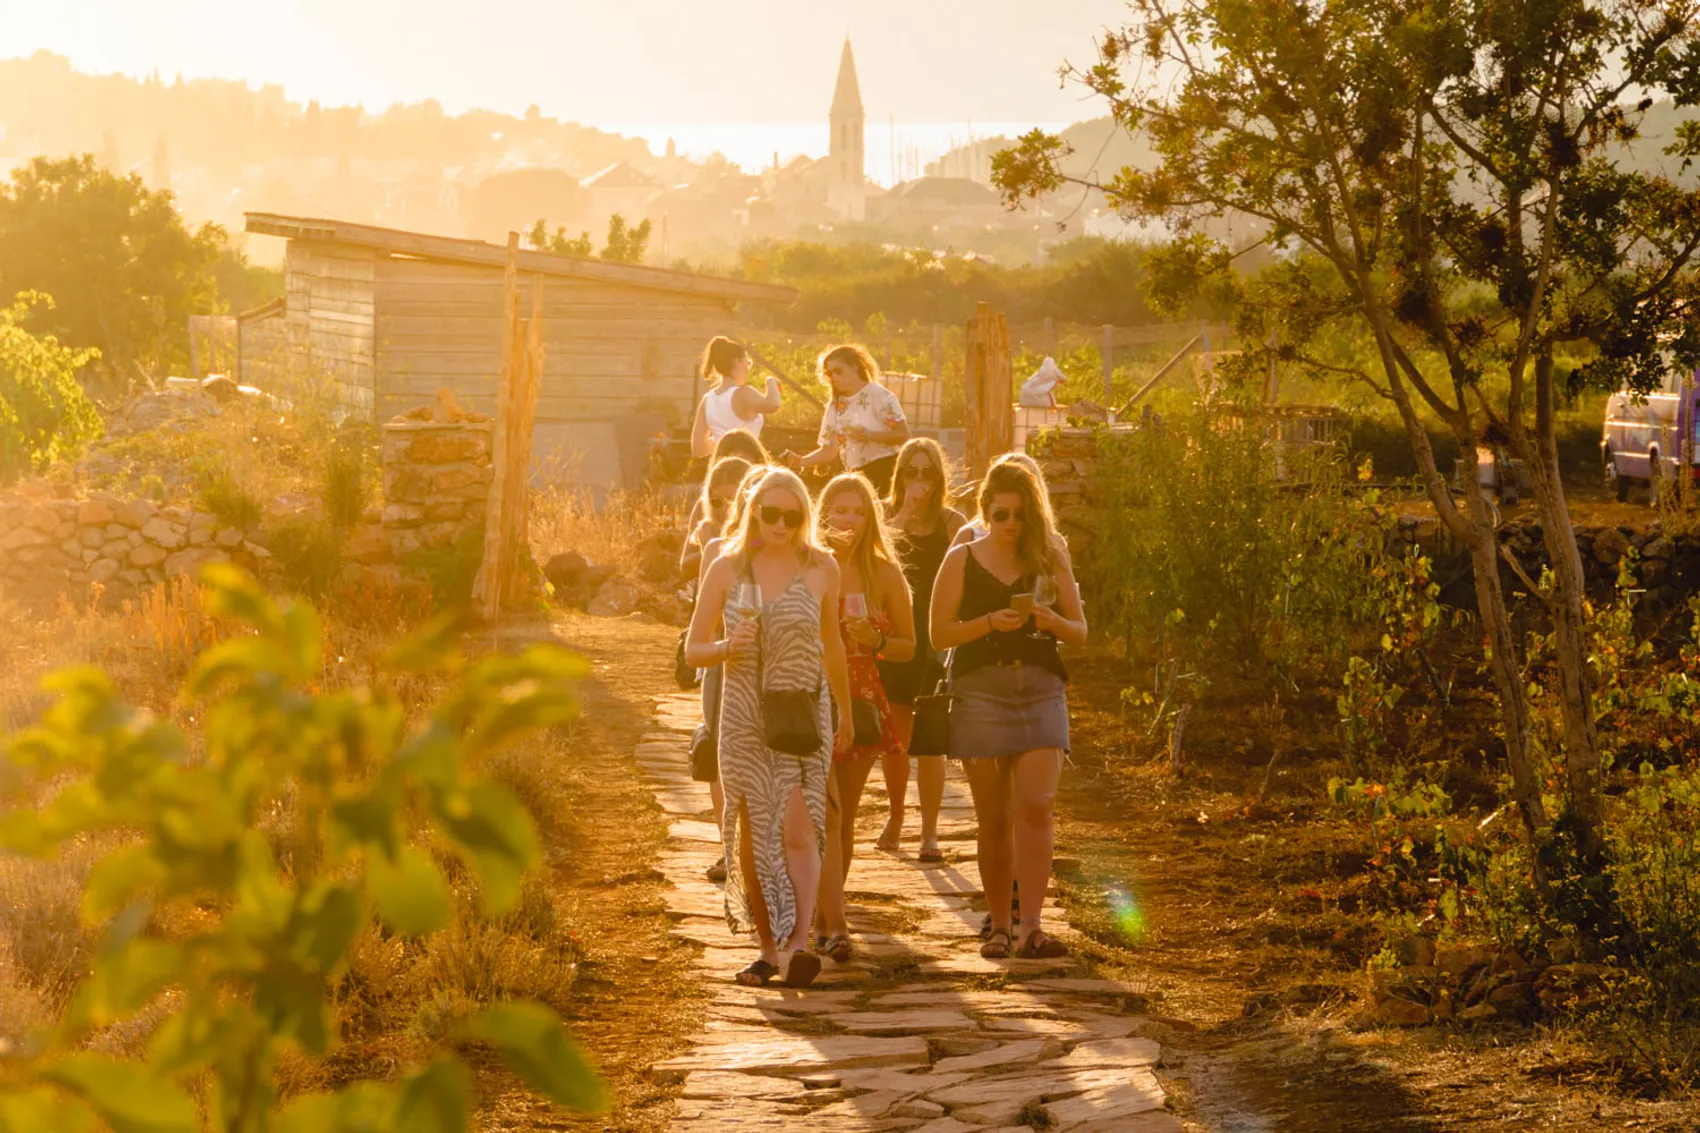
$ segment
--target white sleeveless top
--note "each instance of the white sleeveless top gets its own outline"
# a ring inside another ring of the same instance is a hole
[[[737,415],[733,405],[733,397],[740,386],[724,386],[706,393],[703,398],[706,425],[710,440],[717,443],[725,433],[740,429],[759,438],[766,419],[759,413],[751,418],[744,418]]]

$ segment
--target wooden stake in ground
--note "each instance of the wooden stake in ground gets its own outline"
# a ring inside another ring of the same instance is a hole
[[[966,330],[964,379],[966,387],[967,425],[966,452],[970,478],[976,481],[983,477],[992,459],[1010,450],[1013,442],[1013,374],[1005,316],[984,303],[977,303],[975,313],[968,321]]]
[[[542,279],[535,282],[531,320],[520,319],[517,269],[518,233],[510,233],[504,274],[502,340],[496,412],[492,430],[492,479],[487,500],[483,557],[473,590],[473,602],[486,622],[496,620],[505,601],[518,597],[524,588],[528,533],[528,481],[533,423],[543,367],[544,349],[541,337],[542,309]]]

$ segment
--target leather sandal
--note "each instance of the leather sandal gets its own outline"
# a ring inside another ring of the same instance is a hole
[[[816,948],[817,952],[826,955],[836,963],[841,964],[849,963],[853,957],[853,947],[850,937],[846,934],[835,934],[819,943]]]
[[[785,973],[784,986],[792,988],[805,988],[811,985],[820,972],[821,966],[820,958],[812,952],[799,949],[793,955]]]
[[[1015,950],[1015,957],[1023,959],[1047,959],[1063,957],[1069,955],[1069,949],[1062,942],[1051,937],[1041,929],[1034,928]]]
[[[980,954],[983,958],[992,959],[1004,959],[1009,957],[1012,939],[1010,934],[1007,930],[995,929],[990,932],[980,949]]]
[[[735,981],[742,986],[766,986],[780,974],[778,967],[764,959],[758,959],[734,975]]]

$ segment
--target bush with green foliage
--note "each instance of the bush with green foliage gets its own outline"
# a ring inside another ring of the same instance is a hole
[[[32,308],[51,307],[51,301],[40,295],[22,295],[14,305],[0,309],[0,485],[30,472],[40,471],[56,460],[75,453],[83,444],[99,436],[103,425],[94,406],[78,382],[78,372],[99,354],[93,349],[70,349],[51,336],[31,334],[23,325]]]
[[[57,1026],[9,1059],[0,1091],[0,1131],[66,1133],[103,1123],[118,1133],[320,1133],[333,1130],[465,1130],[472,1103],[471,1071],[449,1051],[386,1081],[358,1082],[335,1092],[280,1099],[274,1074],[288,1052],[323,1060],[337,1048],[335,1004],[353,941],[375,921],[395,937],[424,937],[450,925],[454,899],[438,858],[411,837],[413,822],[425,822],[433,851],[458,860],[476,878],[483,915],[500,916],[513,908],[539,849],[533,822],[513,793],[475,770],[488,754],[517,736],[569,720],[583,663],[556,648],[466,662],[454,654],[454,625],[441,619],[390,654],[386,671],[395,675],[454,674],[459,680],[421,729],[409,728],[407,707],[390,684],[321,693],[324,662],[317,615],[306,603],[278,604],[235,568],[214,565],[205,572],[210,609],[244,630],[202,653],[182,688],[200,723],[194,737],[123,702],[109,677],[89,667],[61,671],[45,684],[58,698],[39,724],[5,739],[6,760],[41,783],[62,783],[44,804],[0,815],[0,842],[11,852],[43,856],[90,835],[126,838],[92,869],[83,896],[83,917],[106,930],[100,951]],[[551,1010],[531,1002],[491,1004],[454,1038],[492,1046],[523,1081],[559,1104],[589,1110],[603,1101],[599,1080]],[[148,1009],[163,1015],[140,1061],[91,1050],[88,1037]]]

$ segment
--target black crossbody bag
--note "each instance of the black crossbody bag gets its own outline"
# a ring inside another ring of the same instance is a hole
[[[802,757],[817,753],[822,745],[818,718],[819,690],[769,690],[765,683],[766,623],[759,623],[757,647],[757,688],[761,712],[764,741],[769,748],[785,754]]]
[[[950,691],[949,663],[936,684],[933,694],[916,696],[914,703],[914,714],[909,753],[914,756],[943,756],[949,754],[951,708],[955,698]]]

